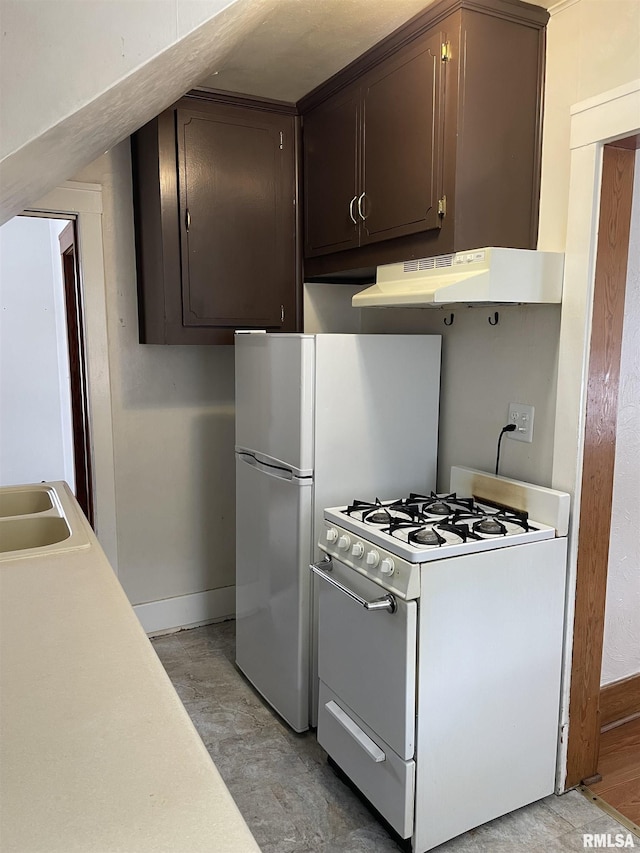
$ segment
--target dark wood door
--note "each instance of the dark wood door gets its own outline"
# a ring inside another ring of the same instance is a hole
[[[440,58],[444,36],[439,31],[427,34],[369,73],[362,81],[363,125],[362,154],[363,172],[362,181],[365,194],[361,212],[365,217],[361,229],[361,244],[374,242],[439,228],[442,223],[437,204],[442,192],[443,138],[444,127],[443,108],[444,61]]]
[[[286,328],[295,315],[295,220],[294,119],[290,117],[223,105],[217,105],[201,109],[177,109],[179,204],[181,228],[183,326],[252,327]]]
[[[333,252],[359,246],[359,224],[357,205],[359,193],[359,86],[355,85],[347,88],[305,115],[303,127],[305,214],[305,256],[311,256]]]

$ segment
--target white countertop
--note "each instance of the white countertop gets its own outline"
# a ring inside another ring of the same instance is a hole
[[[103,552],[65,484],[53,485],[78,546],[57,552],[54,544],[28,552],[0,554],[0,849],[5,853],[161,853],[198,853],[204,851],[248,853],[259,850],[136,617]]]

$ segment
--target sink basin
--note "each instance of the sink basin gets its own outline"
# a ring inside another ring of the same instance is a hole
[[[61,517],[55,517],[49,516],[5,520],[0,528],[0,552],[6,552],[38,548],[62,542],[70,537],[71,531],[65,519]]]
[[[63,481],[0,487],[0,563],[12,562],[22,557],[47,556],[55,553],[90,548],[91,544],[90,529],[67,484]]]
[[[49,491],[45,488],[40,489],[30,489],[0,492],[0,518],[33,514],[43,512],[51,509],[53,505],[52,499]]]

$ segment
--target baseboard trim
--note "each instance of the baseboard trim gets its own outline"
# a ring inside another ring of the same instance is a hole
[[[640,673],[606,685],[601,688],[599,701],[600,713],[600,729],[610,727],[614,724],[631,717],[637,717],[640,713]]]
[[[233,617],[235,613],[235,585],[136,605],[133,608],[146,633],[151,636],[158,634],[197,626]]]

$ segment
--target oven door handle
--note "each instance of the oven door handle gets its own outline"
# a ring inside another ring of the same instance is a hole
[[[387,611],[391,613],[395,613],[397,609],[397,604],[395,596],[388,594],[379,598],[370,601],[365,599],[329,575],[332,570],[332,561],[330,557],[309,566],[310,570],[317,575],[369,611]]]

